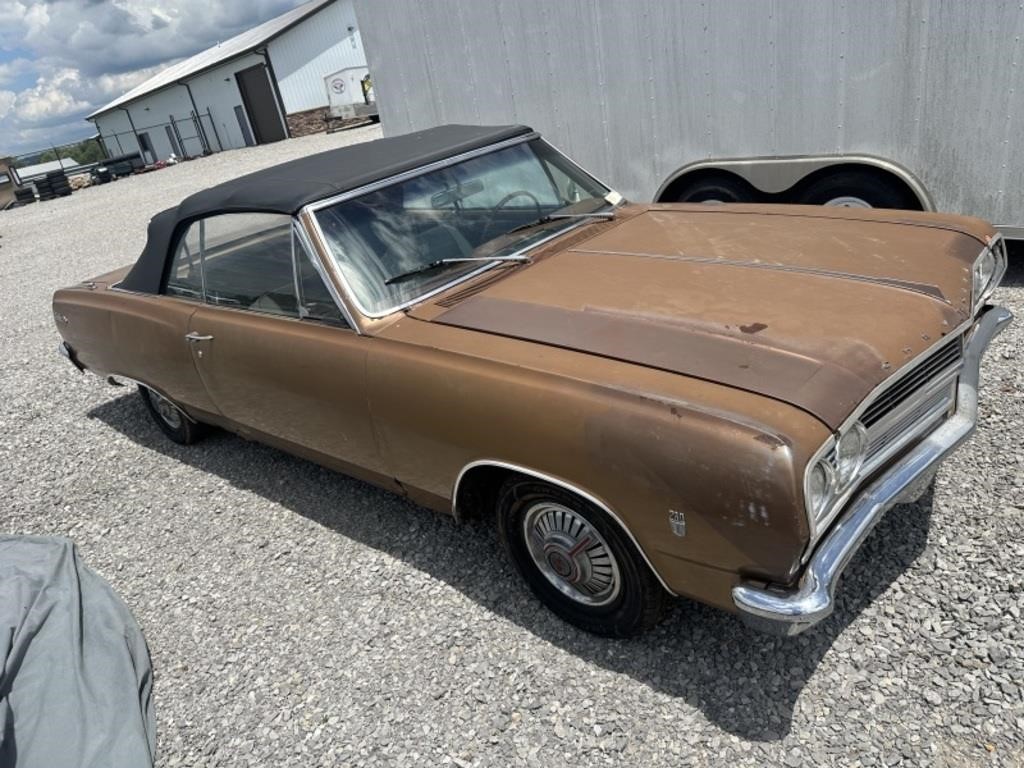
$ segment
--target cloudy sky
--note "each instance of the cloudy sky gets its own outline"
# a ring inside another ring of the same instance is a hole
[[[95,135],[91,125],[83,117],[150,76],[162,67],[200,51],[301,4],[302,0],[0,0],[0,156],[21,153]]]

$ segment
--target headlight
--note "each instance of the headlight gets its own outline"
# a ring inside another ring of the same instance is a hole
[[[972,271],[972,302],[974,313],[986,301],[998,285],[1006,268],[1005,245],[1001,239],[996,239],[982,253],[974,263]]]
[[[864,426],[857,422],[840,438],[836,447],[836,478],[840,487],[845,488],[855,479],[864,459],[867,446],[867,435]]]
[[[973,304],[975,307],[979,304],[995,273],[996,263],[996,258],[991,249],[985,251],[982,255],[975,263],[973,269]]]
[[[810,470],[807,477],[806,490],[807,497],[806,502],[809,510],[815,519],[819,512],[825,507],[831,496],[834,474],[832,467],[825,461],[818,461]]]

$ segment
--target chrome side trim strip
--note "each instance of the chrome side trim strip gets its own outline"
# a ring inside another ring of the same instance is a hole
[[[459,473],[454,485],[451,498],[453,516],[458,519],[457,503],[459,487],[463,478],[471,469],[482,466],[496,467],[513,471],[533,477],[563,488],[595,505],[616,522],[636,548],[652,573],[666,591],[672,596],[678,596],[664,581],[639,543],[621,518],[602,500],[568,481],[519,465],[497,460],[485,459],[471,462],[465,465]]]
[[[956,412],[855,499],[815,550],[796,589],[786,591],[744,582],[733,588],[733,600],[744,622],[753,627],[776,635],[795,635],[810,628],[830,615],[834,608],[834,596],[842,573],[874,527],[889,508],[912,494],[946,456],[970,436],[977,423],[979,376],[981,359],[991,340],[1007,326],[1014,316],[1003,307],[988,307],[980,317],[965,347],[963,371],[959,379]]]

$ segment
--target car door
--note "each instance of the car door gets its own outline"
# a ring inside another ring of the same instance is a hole
[[[202,238],[204,302],[190,318],[188,343],[201,378],[217,409],[243,433],[286,443],[299,453],[359,475],[372,477],[383,470],[370,417],[366,393],[366,357],[372,339],[359,335],[347,324],[311,260],[295,236],[291,217],[265,214],[225,214],[204,220]]]
[[[133,378],[200,415],[204,413],[216,415],[217,411],[196,369],[191,351],[185,337],[188,332],[190,317],[202,303],[202,282],[199,255],[198,227],[186,233],[177,243],[166,287],[161,295],[120,292],[118,311],[111,313],[111,341],[120,362],[114,373]]]

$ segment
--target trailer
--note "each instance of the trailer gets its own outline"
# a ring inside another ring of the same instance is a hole
[[[324,82],[328,100],[328,118],[347,120],[362,118],[378,119],[378,111],[375,101],[373,87],[368,68],[364,66],[356,66],[342,69],[325,77]]]
[[[980,216],[997,224],[1007,237],[1024,239],[1024,3],[1006,0],[967,3],[926,0],[893,3],[888,0],[751,2],[544,0],[356,1],[385,134],[392,135],[443,123],[527,123],[633,200],[744,202],[757,201],[939,210]]]

